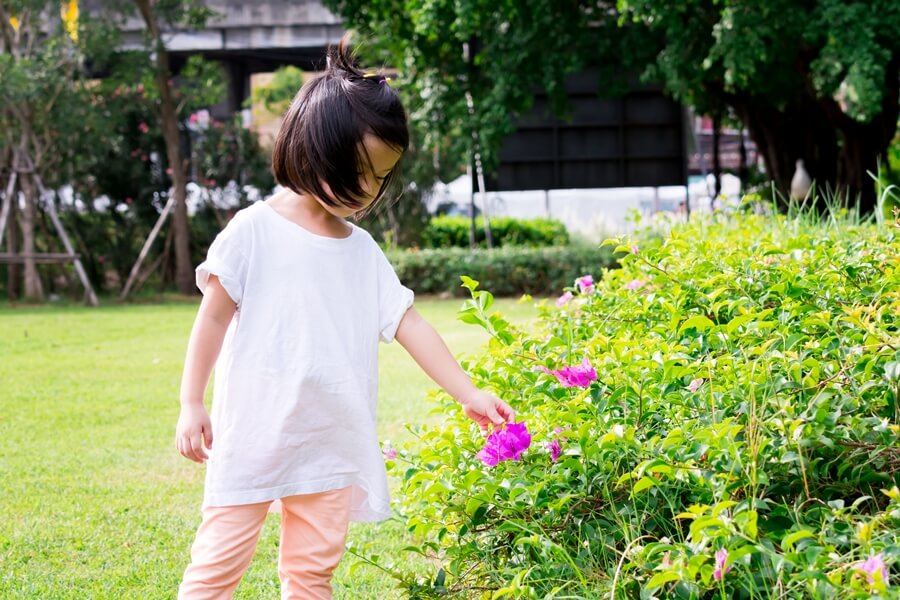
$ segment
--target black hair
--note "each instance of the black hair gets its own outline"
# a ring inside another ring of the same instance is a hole
[[[369,133],[402,154],[410,146],[407,118],[398,93],[388,85],[383,73],[366,73],[358,67],[349,44],[349,38],[346,34],[337,47],[329,46],[326,70],[301,88],[286,112],[274,145],[272,161],[273,174],[277,182],[297,193],[306,192],[314,195],[332,207],[362,208],[365,193],[360,183],[360,174],[373,168],[362,139]],[[392,182],[399,166],[395,166],[382,182],[372,206],[380,200]],[[327,193],[323,184],[330,188],[331,194]]]

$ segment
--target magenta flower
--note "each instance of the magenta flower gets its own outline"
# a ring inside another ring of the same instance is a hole
[[[555,439],[550,442],[546,444],[546,448],[550,455],[552,462],[556,462],[561,454],[561,447],[559,439]]]
[[[879,553],[877,555],[870,557],[865,561],[855,566],[854,569],[867,574],[868,581],[869,586],[887,585],[888,581],[888,570],[883,558],[883,554]]]
[[[625,284],[624,288],[627,290],[635,290],[639,289],[645,285],[645,281],[636,279],[632,280]]]
[[[727,573],[727,572],[731,570],[731,566],[726,567],[726,563],[728,555],[727,549],[721,548],[715,552],[715,567],[713,575],[714,580],[718,581],[722,581]]]
[[[581,365],[577,366],[564,367],[556,370],[550,370],[545,367],[538,367],[548,374],[555,376],[564,387],[590,387],[591,383],[597,379],[597,375],[595,370],[591,365],[588,359],[585,357]]]
[[[495,430],[489,436],[483,449],[477,452],[476,457],[486,465],[492,467],[505,460],[519,460],[523,452],[530,446],[531,436],[524,422],[518,423],[508,423],[503,429]]]
[[[704,379],[700,378],[695,378],[697,379],[693,379],[687,387],[688,390],[695,393],[704,383]]]
[[[570,302],[574,296],[571,291],[567,291],[559,297],[556,302],[556,307],[560,307],[564,306]]]
[[[397,450],[389,446],[388,446],[383,449],[383,455],[386,460],[393,460],[397,458],[398,454]]]
[[[594,285],[593,279],[591,275],[585,275],[575,280],[575,285],[578,289],[579,293],[584,294],[589,294],[593,291]]]

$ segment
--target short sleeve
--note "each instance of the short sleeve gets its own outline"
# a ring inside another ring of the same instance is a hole
[[[243,295],[247,272],[245,232],[241,231],[239,217],[235,217],[217,236],[210,247],[205,261],[196,267],[196,283],[201,292],[205,293],[210,275],[217,276],[222,286],[239,308]]]
[[[380,341],[387,343],[392,342],[401,321],[409,308],[413,305],[414,299],[413,291],[402,285],[392,266],[382,251],[376,246],[378,267],[379,315]]]

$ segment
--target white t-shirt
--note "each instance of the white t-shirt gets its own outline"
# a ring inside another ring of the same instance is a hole
[[[388,489],[383,457],[376,432],[378,341],[390,342],[413,299],[413,292],[402,285],[382,251],[366,231],[352,224],[350,236],[339,239],[320,236],[284,218],[265,202],[258,202],[238,213],[212,243],[206,261],[196,268],[197,286],[204,292],[210,274],[215,274],[238,308],[226,334],[216,366],[211,417],[214,441],[207,465],[203,507],[247,504],[353,486],[351,521],[376,521],[390,517]]]

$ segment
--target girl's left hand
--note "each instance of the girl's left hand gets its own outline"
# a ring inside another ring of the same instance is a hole
[[[514,422],[515,413],[509,405],[492,394],[477,389],[459,401],[462,406],[466,415],[480,426],[483,435],[488,436],[490,426],[497,428],[508,422]]]

